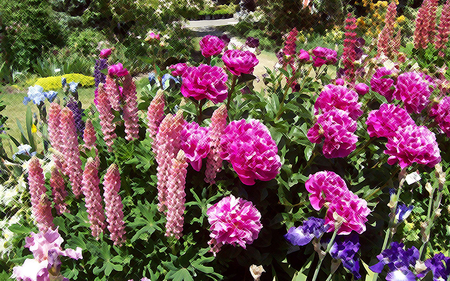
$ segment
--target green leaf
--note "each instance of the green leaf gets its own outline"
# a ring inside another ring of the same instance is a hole
[[[33,231],[29,228],[22,225],[16,224],[14,224],[9,227],[9,230],[15,233],[17,233],[21,234],[26,233],[28,234],[32,232]]]
[[[213,267],[211,267],[205,266],[198,262],[199,261],[193,261],[191,265],[196,269],[203,272],[207,274],[213,273],[214,271]]]
[[[307,280],[307,276],[301,272],[297,272],[294,276],[292,280],[293,281],[305,281]]]
[[[109,276],[114,268],[113,264],[109,262],[108,261],[105,265],[105,275],[108,276]]]
[[[179,281],[183,280],[188,281],[192,281],[194,280],[191,275],[189,271],[185,268],[183,268],[179,270],[174,274],[173,275],[173,280],[175,281]]]
[[[367,273],[366,278],[366,279],[364,280],[369,281],[373,280],[373,278],[375,274],[372,270],[370,270],[368,265],[362,260],[361,261],[363,265],[366,270]]]
[[[218,61],[218,57],[213,57],[211,60],[210,64],[211,66],[215,66],[216,65]]]

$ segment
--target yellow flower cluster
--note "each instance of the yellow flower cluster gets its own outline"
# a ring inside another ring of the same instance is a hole
[[[55,90],[61,89],[62,87],[61,81],[62,77],[65,77],[67,82],[68,83],[72,82],[76,82],[80,84],[80,86],[86,87],[90,87],[95,85],[95,82],[94,77],[82,75],[83,74],[72,73],[74,74],[67,74],[60,76],[53,76],[44,78],[40,78],[35,81],[35,85],[38,85],[44,88],[44,91]]]
[[[363,7],[369,7],[369,12],[367,16],[358,18],[357,21],[357,25],[366,35],[370,37],[377,38],[379,33],[380,33],[384,26],[384,21],[386,12],[389,2],[387,1],[377,1],[376,3],[372,3],[372,1],[368,0],[362,0]],[[406,20],[403,15],[397,18],[397,23],[400,24]],[[395,0],[396,4],[398,4],[398,0]]]

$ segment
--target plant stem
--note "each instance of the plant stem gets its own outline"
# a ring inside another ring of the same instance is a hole
[[[319,255],[319,262],[314,273],[314,275],[312,281],[314,281],[316,280],[321,267],[323,261],[327,253],[330,251],[335,239],[336,238],[339,227],[335,227],[335,229],[332,237],[329,243],[328,244],[327,248],[324,255],[322,256]]]
[[[284,103],[288,92],[291,84],[293,82],[292,78],[290,79],[289,79],[285,86],[285,90],[284,91],[282,100],[279,106],[279,109],[276,116],[275,121],[279,120],[284,110]]]
[[[201,126],[202,120],[202,108],[206,101],[206,99],[202,99],[199,103],[196,103],[197,111],[198,114],[197,117],[198,124]]]
[[[229,113],[230,108],[230,104],[232,99],[232,94],[233,96],[235,86],[236,84],[237,76],[233,74],[232,82],[230,91],[229,91],[227,103],[227,109]]]

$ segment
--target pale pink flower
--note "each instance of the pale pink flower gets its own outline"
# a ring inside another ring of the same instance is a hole
[[[101,128],[102,126],[102,132],[104,136],[104,141],[108,147],[108,151],[112,153],[112,145],[115,138],[117,138],[115,131],[116,126],[114,122],[113,123],[114,116],[112,112],[109,100],[104,88],[104,86],[101,82],[98,87],[98,97],[97,101],[98,101],[96,106],[99,113]]]
[[[396,9],[397,5],[393,2],[388,6],[386,13],[385,20],[385,25],[378,37],[377,46],[378,50],[378,56],[384,55],[390,57],[391,57],[393,50],[394,50],[392,45],[394,28],[397,11]]]
[[[210,140],[208,134],[208,128],[200,127],[197,123],[193,122],[191,123],[186,123],[181,133],[181,148],[184,152],[186,157],[195,171],[200,171],[202,164],[202,159],[207,157],[210,151]]]
[[[314,106],[315,116],[321,113],[325,113],[331,110],[340,109],[348,112],[350,117],[355,120],[363,114],[362,110],[360,109],[362,104],[358,102],[358,94],[354,91],[350,90],[344,86],[328,84],[323,89],[316,101]]]
[[[173,236],[178,239],[181,239],[183,229],[185,205],[185,184],[188,165],[183,151],[181,149],[174,160],[173,158],[168,179],[167,196],[166,200],[167,204],[166,227],[166,237]]]
[[[139,122],[138,112],[137,95],[136,86],[130,74],[127,74],[123,82],[123,92],[124,98],[123,113],[123,117],[125,125],[125,134],[126,132],[125,140],[131,141],[139,138],[139,127],[138,120]]]
[[[116,111],[120,111],[121,109],[121,97],[120,92],[118,86],[116,82],[112,77],[111,75],[107,75],[106,77],[106,81],[104,85],[104,89],[105,91],[112,109]],[[98,101],[98,95],[97,97],[97,103]]]
[[[398,161],[400,166],[402,169],[410,165],[414,162],[432,167],[441,161],[440,151],[436,139],[435,134],[430,131],[427,127],[423,126],[409,125],[397,131],[397,135],[388,139],[384,153],[390,155],[387,161],[389,165],[393,165]]]
[[[201,51],[203,56],[207,58],[216,55],[220,54],[225,46],[225,44],[222,40],[215,36],[209,35],[207,35],[201,39],[199,43]]]
[[[61,152],[61,146],[62,144],[60,128],[60,118],[61,106],[57,103],[54,102],[50,104],[48,114],[48,131],[50,143],[51,143],[52,147]]]
[[[341,197],[349,191],[344,180],[340,176],[333,172],[329,171],[323,171],[310,175],[309,174],[309,178],[305,183],[305,187],[307,191],[311,193],[309,197],[312,207],[316,210],[320,210],[326,202],[331,202]]]
[[[83,182],[82,191],[85,198],[86,206],[89,220],[91,225],[90,226],[93,236],[98,239],[100,234],[105,227],[105,220],[103,208],[101,203],[102,201],[100,194],[98,173],[96,161],[92,158],[88,158],[83,175]]]
[[[46,194],[47,190],[45,186],[45,182],[42,168],[38,158],[32,157],[29,163],[28,180],[31,200],[32,208],[32,213],[35,218],[38,227],[40,232],[46,232],[50,229],[54,227],[53,221],[53,217],[51,213],[51,204]]]
[[[67,205],[64,201],[65,197],[67,196],[67,192],[65,188],[65,183],[61,173],[61,163],[58,164],[60,165],[56,165],[52,168],[50,181],[50,185],[52,188],[52,192],[53,200],[55,204],[56,213],[60,215],[65,212],[69,214],[69,210],[67,209]],[[55,162],[59,162],[59,158],[58,160],[56,156],[54,156]]]
[[[249,51],[233,50],[228,50],[223,53],[222,59],[225,65],[231,73],[237,76],[244,74],[253,74],[254,68],[259,62],[255,54]]]
[[[251,202],[231,195],[224,198],[213,206],[209,207],[207,212],[208,220],[211,226],[210,231],[211,231],[210,236],[212,240],[213,248],[215,244],[219,246],[226,244],[230,244],[234,246],[239,245],[245,249],[247,244],[250,244],[257,239],[259,233],[262,228],[261,219],[261,214]]]
[[[107,218],[108,225],[108,229],[111,235],[111,240],[114,241],[114,245],[118,245],[121,246],[126,240],[125,233],[125,225],[123,211],[123,206],[121,198],[119,194],[120,188],[121,186],[120,173],[116,164],[112,164],[108,169],[104,177],[104,183],[103,181],[104,191],[105,211]]]
[[[450,97],[446,95],[440,102],[435,104],[430,110],[430,115],[431,117],[435,117],[435,120],[444,133],[450,138]]]
[[[151,139],[152,139],[153,143],[152,145],[153,151],[156,151],[156,142],[155,140],[160,124],[164,118],[164,109],[165,103],[164,92],[162,91],[158,91],[156,95],[153,99],[148,108],[147,115],[148,124],[148,128],[147,130]]]
[[[221,169],[222,165],[222,159],[220,155],[222,148],[220,144],[220,140],[227,125],[227,110],[224,104],[215,110],[211,118],[211,124],[208,131],[208,136],[210,140],[210,151],[207,157],[205,176],[205,182],[210,184],[214,184],[216,175]]]
[[[408,113],[419,113],[427,106],[429,102],[429,98],[432,92],[429,85],[430,83],[423,78],[423,75],[415,72],[407,72],[399,75],[397,79],[396,90],[393,94],[394,98],[400,100],[404,101],[404,107]]]
[[[89,149],[92,149],[95,145],[97,139],[96,137],[96,133],[91,120],[87,118],[85,128],[83,135],[83,139],[85,143],[84,146]]]
[[[409,114],[403,109],[393,104],[382,104],[378,110],[374,110],[370,112],[366,121],[367,126],[367,130],[371,138],[372,137],[395,137],[397,129],[410,125],[415,125],[415,123]]]
[[[256,180],[268,181],[274,179],[279,172],[281,165],[280,157],[278,155],[278,149],[274,140],[273,140],[267,127],[258,120],[251,120],[248,124],[244,119],[237,121],[233,121],[225,128],[221,141],[222,150],[221,154],[221,158],[230,162],[244,185],[254,185]]]

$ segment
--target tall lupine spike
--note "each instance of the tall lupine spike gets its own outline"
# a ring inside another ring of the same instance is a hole
[[[121,184],[120,173],[116,164],[112,164],[108,169],[104,177],[104,196],[106,216],[107,216],[108,228],[111,234],[111,240],[114,241],[114,245],[121,245],[126,241],[125,232],[125,224],[123,218],[123,206],[121,198],[118,193],[119,193]]]
[[[49,108],[48,117],[48,129],[49,139],[52,147],[61,152],[61,145],[62,139],[61,141],[60,124],[60,117],[61,107],[59,104],[55,103],[51,103]]]
[[[159,204],[157,205],[160,212],[166,210],[167,205],[166,200],[168,181],[168,177],[171,165],[171,161],[177,154],[181,146],[180,136],[184,123],[183,114],[180,109],[175,116],[168,114],[161,123],[159,130],[156,137],[157,146],[157,150],[155,158],[158,164],[157,170],[158,184],[157,182]]]
[[[147,131],[149,135],[153,142],[152,147],[154,152],[156,149],[156,141],[155,141],[159,126],[164,118],[164,108],[165,104],[164,91],[159,90],[154,98],[150,104],[148,108],[147,117],[148,123],[148,127]]]
[[[64,161],[66,164],[65,172],[69,177],[71,184],[73,193],[77,199],[80,196],[81,192],[80,188],[82,179],[82,172],[80,154],[78,144],[77,134],[75,126],[75,123],[72,111],[67,107],[61,110],[61,122],[60,127],[61,137],[64,142],[61,147],[62,151],[61,151],[64,156]]]
[[[356,67],[354,63],[356,54],[355,49],[356,37],[356,33],[353,31],[357,28],[356,23],[356,19],[348,12],[346,23],[345,30],[346,28],[344,43],[344,51],[342,57],[343,62],[345,70],[345,77],[348,82],[352,84],[355,82],[355,69]]]
[[[97,139],[96,137],[96,133],[91,120],[87,118],[86,122],[85,131],[84,129],[83,139],[85,143],[84,146],[89,149],[92,149],[94,146]]]
[[[392,48],[391,47],[391,43],[393,35],[396,16],[397,12],[396,8],[397,6],[395,2],[394,1],[389,4],[389,5],[386,12],[385,21],[385,25],[383,29],[380,33],[378,38],[377,47],[378,50],[377,55],[380,56],[383,54],[389,57],[391,57]]]
[[[283,53],[286,59],[287,60],[283,63],[283,67],[287,67],[287,64],[291,65],[292,68],[294,68],[294,63],[296,55],[296,38],[298,34],[298,30],[294,27],[289,33],[285,41],[284,47],[283,49]]]
[[[123,93],[125,102],[123,108],[123,116],[125,123],[125,130],[126,136],[125,138],[129,141],[139,138],[139,127],[138,120],[139,122],[137,103],[137,97],[136,86],[130,74],[126,74],[123,84]]]
[[[428,21],[427,30],[428,41],[432,43],[435,41],[436,33],[436,21],[437,17],[436,12],[437,12],[438,0],[429,0],[429,17]]]
[[[83,180],[82,191],[85,198],[86,206],[89,220],[91,224],[90,226],[92,233],[92,235],[98,239],[100,234],[105,227],[105,218],[103,208],[101,203],[102,199],[100,195],[99,182],[98,172],[97,165],[96,161],[91,157],[86,161],[85,169],[83,173]]]
[[[207,158],[205,176],[205,182],[211,184],[215,183],[216,174],[221,171],[222,164],[222,160],[220,156],[221,149],[220,140],[223,133],[227,125],[227,110],[225,104],[216,109],[211,118],[211,123],[209,131],[210,145],[210,151]]]
[[[416,49],[423,48],[421,49],[426,49],[430,40],[429,36],[431,24],[434,28],[435,24],[431,22],[435,19],[435,15],[431,14],[436,12],[435,8],[433,8],[436,4],[436,0],[425,0],[422,5],[418,11],[416,21],[416,25],[414,33],[414,45]]]
[[[167,200],[167,208],[166,237],[173,236],[180,240],[182,233],[184,220],[185,200],[185,188],[187,169],[188,164],[184,151],[180,150],[176,158],[172,160],[172,164],[169,175],[166,202]]]
[[[397,34],[394,39],[392,43],[392,54],[399,54],[400,46],[401,48],[401,30],[400,28],[397,32]]]
[[[121,107],[121,98],[118,86],[117,85],[115,80],[109,75],[106,76],[106,81],[104,85],[104,88],[107,96],[112,109],[117,110],[115,111],[120,111]]]
[[[65,183],[63,178],[62,177],[61,172],[61,168],[57,165],[53,167],[52,168],[50,181],[50,185],[52,188],[52,192],[53,200],[55,204],[55,208],[58,215],[60,215],[63,213],[69,213],[71,212],[67,209],[67,205],[64,201],[65,197],[67,196],[67,192],[65,188]]]
[[[447,41],[448,43],[450,32],[450,0],[447,0],[447,1],[443,7],[439,25],[436,39],[435,44],[436,49],[441,50],[445,50],[447,48],[446,45]],[[444,52],[440,51],[438,56],[444,57]]]
[[[32,157],[29,163],[28,179],[29,185],[30,194],[32,206],[32,213],[36,220],[39,231],[44,233],[48,231],[50,228],[54,228],[53,219],[51,212],[51,205],[49,200],[46,194],[46,190],[44,177],[42,168],[38,158],[36,157]]]
[[[111,110],[111,108],[107,94],[102,83],[100,83],[98,87],[98,102],[96,106],[99,113],[101,128],[102,126],[102,134],[103,132],[105,142],[108,147],[108,151],[112,153],[112,148],[113,140],[118,136],[114,133],[116,126],[113,122],[114,116]]]

